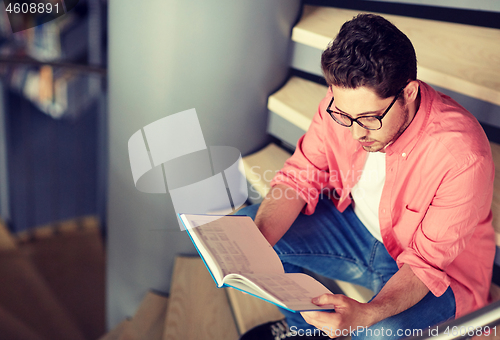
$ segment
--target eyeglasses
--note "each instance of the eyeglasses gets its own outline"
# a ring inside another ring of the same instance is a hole
[[[404,87],[395,95],[393,100],[389,106],[382,115],[378,116],[368,116],[356,118],[352,118],[349,116],[340,112],[331,110],[331,108],[334,100],[333,96],[326,110],[330,115],[334,121],[343,126],[347,127],[351,127],[354,121],[362,127],[368,130],[379,130],[382,126],[382,120],[392,107],[395,103],[397,99],[403,91]]]

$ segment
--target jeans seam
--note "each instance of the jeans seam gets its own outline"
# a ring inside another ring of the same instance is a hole
[[[381,245],[383,245],[380,241],[376,240],[372,248],[372,252],[370,257],[369,270],[371,272],[378,277],[380,282],[381,282],[381,288],[388,282],[384,279],[384,275],[380,274],[378,271],[373,268],[373,263],[375,259],[377,248]],[[377,292],[376,292],[377,294],[379,293]]]
[[[375,257],[377,248],[379,243],[380,243],[379,241],[375,241],[373,246],[372,247],[372,251],[370,257],[369,264],[369,268],[373,268],[373,264]]]
[[[278,254],[279,257],[284,256],[284,257],[289,256],[312,256],[329,257],[333,257],[339,259],[345,260],[353,263],[359,266],[360,262],[353,258],[347,257],[342,255],[325,253],[324,254],[320,254],[302,253],[295,252],[293,253],[282,253]]]

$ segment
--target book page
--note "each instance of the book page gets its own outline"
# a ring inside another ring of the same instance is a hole
[[[225,282],[229,285],[235,283],[235,287],[245,291],[245,285],[250,288],[248,292],[263,298],[277,304],[282,304],[288,308],[296,311],[319,310],[330,310],[335,307],[332,305],[319,307],[311,302],[312,298],[319,296],[326,293],[331,293],[328,289],[315,279],[305,274],[297,273],[289,273],[285,274],[266,274],[268,275],[253,274],[245,275],[245,278],[252,282],[242,282],[241,278],[237,278],[233,281],[233,276],[226,277]],[[254,287],[258,286],[260,291]]]
[[[199,215],[184,215],[192,227],[188,231],[196,242],[202,244],[207,253],[221,270],[223,276],[233,273],[238,274],[267,273],[283,273],[284,271],[279,257],[258,229],[250,217],[242,216],[218,216],[215,220],[213,216]]]

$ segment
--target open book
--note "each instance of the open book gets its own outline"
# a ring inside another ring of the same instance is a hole
[[[331,292],[319,282],[306,274],[296,273],[285,273],[281,262],[277,254],[261,233],[250,217],[239,216],[189,215],[181,213],[179,216],[196,248],[218,287],[228,286],[242,291],[294,312],[318,310],[332,310],[334,306],[317,306],[311,302],[311,299],[320,295]]]

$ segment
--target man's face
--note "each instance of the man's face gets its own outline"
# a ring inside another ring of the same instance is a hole
[[[382,127],[378,130],[366,130],[354,121],[351,127],[345,127],[350,130],[352,137],[360,143],[365,151],[372,152],[385,152],[384,148],[396,140],[404,131],[411,121],[411,118],[407,107],[403,106],[398,99],[382,120]],[[356,118],[364,116],[381,116],[390,105],[395,96],[384,99],[381,99],[371,88],[365,87],[361,87],[354,89],[350,89],[332,86],[332,91],[334,99],[331,109],[342,113],[352,118]],[[404,97],[404,94],[399,95]]]

